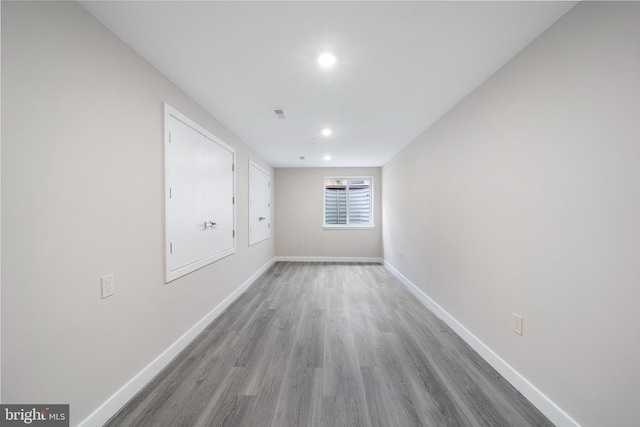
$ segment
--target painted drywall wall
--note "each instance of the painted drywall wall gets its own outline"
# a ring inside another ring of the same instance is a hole
[[[636,2],[582,2],[383,167],[383,239],[385,259],[573,418],[584,426],[637,425],[637,401],[640,394],[640,313],[637,309],[640,293],[640,125],[640,4]],[[524,336],[511,331],[512,312],[524,317]]]
[[[74,2],[2,2],[2,338],[2,395],[4,403],[70,403],[71,425],[75,426],[274,257],[273,238],[248,247],[248,158],[272,172],[271,167]],[[237,253],[168,284],[164,283],[164,243],[163,100],[237,149]],[[100,276],[115,274],[115,296],[100,299]]]
[[[275,173],[275,237],[276,256],[284,257],[369,258],[382,258],[381,223],[381,168],[276,168]],[[324,195],[323,178],[331,176],[374,176],[374,229],[350,229],[346,230],[330,229],[323,229],[323,209]]]
[[[2,319],[1,300],[2,278],[1,265],[0,261],[0,357],[1,355],[1,350],[2,346],[1,341]],[[1,163],[2,142],[1,131],[0,133],[0,190],[1,188],[1,180],[2,173]],[[1,383],[2,385],[2,380],[1,357],[0,359],[0,402],[2,402],[2,390]],[[2,221],[1,208],[1,196],[0,198],[0,242],[1,240]],[[1,46],[2,35],[1,37],[2,32],[1,29],[2,15],[1,11],[2,9],[0,6],[0,44]],[[0,57],[0,82],[1,80],[1,72],[2,68],[1,61],[1,54]],[[0,260],[2,259],[1,248],[0,244]],[[1,98],[1,83],[0,85],[0,100]],[[1,116],[1,103],[0,101],[0,118]],[[0,127],[1,129],[1,122]]]

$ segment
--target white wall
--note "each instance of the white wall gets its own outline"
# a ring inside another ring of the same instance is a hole
[[[2,396],[5,403],[71,403],[71,425],[76,425],[274,257],[274,238],[248,248],[248,157],[272,172],[271,168],[238,139],[155,70],[74,2],[2,2],[2,344]],[[163,100],[179,110],[237,149],[237,253],[169,284],[164,285],[163,150]],[[100,299],[100,277],[114,272],[116,295],[104,300]]]
[[[275,173],[276,198],[275,203],[275,239],[276,255],[280,257],[375,258],[382,258],[381,229],[381,168],[276,168]],[[324,186],[323,178],[330,176],[374,176],[374,229],[351,229],[345,230],[323,229],[323,214]]]
[[[2,307],[1,298],[2,280],[1,265],[0,261],[0,402],[3,402],[1,393],[2,389],[1,384],[2,384],[2,380],[1,373],[2,375],[1,362],[1,346],[2,314],[1,305]],[[1,188],[1,160],[2,142],[1,131],[0,133],[0,190]],[[1,12],[2,8],[0,6],[0,45],[2,39],[1,35],[2,21],[1,16],[2,16]],[[0,243],[1,241],[1,231],[2,227],[1,214],[1,197],[0,197]],[[0,81],[1,79],[1,71],[2,67],[0,58]],[[0,247],[0,260],[2,259],[1,250],[1,244]],[[1,101],[0,103],[0,117],[1,115]],[[1,84],[0,86],[0,99],[1,97]],[[0,196],[1,196],[1,191],[0,192]]]
[[[383,235],[385,259],[583,426],[630,426],[638,423],[637,403],[640,396],[640,310],[640,189],[640,3],[582,2],[383,167]],[[524,337],[511,332],[510,318],[512,311],[524,316]]]

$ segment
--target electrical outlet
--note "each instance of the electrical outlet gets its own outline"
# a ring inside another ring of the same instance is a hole
[[[521,316],[517,314],[513,313],[512,316],[512,320],[513,324],[512,328],[513,332],[514,332],[522,336],[523,334],[523,320]]]
[[[115,275],[111,274],[101,278],[101,289],[102,297],[103,299],[108,297],[114,294],[115,293],[114,284],[114,276]]]

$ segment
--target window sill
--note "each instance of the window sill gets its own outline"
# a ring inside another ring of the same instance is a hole
[[[358,226],[350,225],[324,225],[323,228],[325,230],[371,230],[375,228],[373,225]]]

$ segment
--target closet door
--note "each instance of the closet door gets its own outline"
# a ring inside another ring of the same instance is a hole
[[[255,244],[270,237],[271,235],[271,174],[250,160],[249,165],[249,245]]]
[[[235,150],[169,106],[165,104],[165,127],[166,253],[166,281],[168,282],[231,254],[235,252]]]

